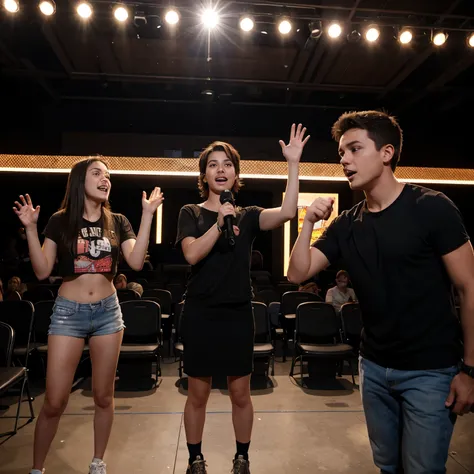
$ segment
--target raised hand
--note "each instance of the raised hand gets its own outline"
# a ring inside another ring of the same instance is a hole
[[[302,127],[302,124],[298,124],[297,128],[292,124],[289,143],[287,145],[280,139],[279,143],[282,149],[283,154],[288,163],[297,163],[299,162],[305,145],[311,136],[309,135],[304,138],[306,131],[306,127]]]
[[[15,201],[13,209],[15,213],[19,218],[25,229],[31,227],[29,228],[36,226],[40,210],[40,206],[36,206],[36,208],[34,208],[29,194],[24,195],[26,196],[20,195],[20,199],[21,203],[17,201]]]
[[[147,199],[147,195],[145,191],[143,191],[142,196],[142,204],[143,212],[147,212],[153,215],[157,209],[162,203],[164,199],[163,194],[160,187],[155,187],[151,193],[149,199]]]
[[[333,209],[334,198],[317,198],[306,210],[305,220],[307,220],[313,224],[321,220],[328,220],[332,213]]]

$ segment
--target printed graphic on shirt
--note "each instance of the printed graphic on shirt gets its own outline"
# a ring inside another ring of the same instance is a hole
[[[74,261],[74,273],[110,273],[112,270],[112,247],[109,239],[102,235],[102,227],[85,227],[80,230],[77,245],[77,256]]]

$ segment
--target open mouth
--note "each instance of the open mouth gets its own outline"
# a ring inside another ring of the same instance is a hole
[[[107,192],[109,188],[106,186],[101,186],[99,187],[98,188],[98,189],[104,192]]]
[[[345,176],[349,179],[351,179],[356,173],[356,171],[345,169],[344,172]]]
[[[223,177],[216,178],[216,183],[226,183],[228,181],[227,178]]]

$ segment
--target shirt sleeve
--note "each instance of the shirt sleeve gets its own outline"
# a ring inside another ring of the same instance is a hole
[[[60,226],[61,217],[58,213],[54,213],[50,218],[42,234],[47,238],[53,241],[57,244],[59,244],[61,236],[61,224]]]
[[[436,253],[440,256],[445,255],[457,249],[470,240],[469,236],[466,230],[461,213],[457,207],[447,196],[442,193],[435,193],[426,198],[425,214],[428,219],[428,224],[430,232],[430,238]]]
[[[339,229],[342,224],[342,215],[333,220],[330,225],[326,229],[321,236],[312,246],[316,248],[322,252],[326,257],[331,264],[333,264],[339,260],[341,253],[338,239],[338,235]]]
[[[260,231],[260,225],[259,221],[261,212],[264,210],[262,207],[255,206],[251,206],[247,208],[246,207],[247,213],[248,219],[249,219],[252,230],[256,233]]]
[[[199,238],[200,235],[196,219],[192,211],[189,206],[185,206],[181,208],[178,218],[177,235],[175,245],[178,245],[184,238],[189,237]]]
[[[119,222],[120,228],[119,226],[120,236],[120,243],[122,243],[128,240],[132,239],[136,239],[136,235],[129,221],[125,216],[120,214],[119,217]]]

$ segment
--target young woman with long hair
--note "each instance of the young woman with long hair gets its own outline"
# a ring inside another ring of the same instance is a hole
[[[279,141],[288,165],[288,181],[285,195],[281,208],[265,209],[255,206],[240,208],[229,202],[221,204],[220,199],[221,192],[230,190],[237,192],[240,187],[240,156],[233,146],[224,142],[214,142],[201,153],[199,160],[199,188],[205,201],[199,205],[193,204],[184,206],[179,213],[177,240],[181,244],[185,258],[193,266],[187,288],[181,326],[184,349],[184,370],[188,377],[188,394],[184,415],[184,421],[189,453],[188,474],[206,474],[206,465],[201,450],[201,444],[208,398],[211,390],[212,376],[227,376],[237,448],[232,470],[233,474],[249,474],[248,452],[253,422],[253,409],[250,394],[250,378],[253,368],[254,323],[251,303],[252,295],[250,276],[252,244],[258,232],[277,228],[296,215],[299,185],[299,163],[303,149],[310,136],[304,138],[306,127],[292,125],[289,144]],[[222,233],[226,216],[234,216],[235,245],[231,246]]]
[[[60,418],[66,407],[73,382],[73,378],[87,339],[92,366],[92,384],[95,408],[94,425],[94,455],[89,468],[90,474],[106,474],[106,466],[103,459],[111,431],[114,413],[114,382],[124,326],[121,311],[113,281],[120,251],[132,269],[138,271],[142,268],[147,250],[152,220],[156,210],[164,199],[160,189],[155,187],[148,199],[144,191],[142,197],[142,216],[138,237],[134,233],[132,227],[125,216],[111,212],[108,200],[111,188],[110,174],[106,163],[101,157],[92,157],[76,163],[71,169],[63,202],[59,211],[51,217],[44,231],[45,239],[42,247],[38,238],[37,225],[40,207],[34,207],[28,194],[20,196],[20,202],[16,201],[13,209],[25,227],[33,270],[40,281],[48,278],[57,259],[59,274],[63,279],[54,307],[48,334],[48,353],[45,400],[36,424],[34,444],[33,474],[42,473],[46,457],[57,430]]]

